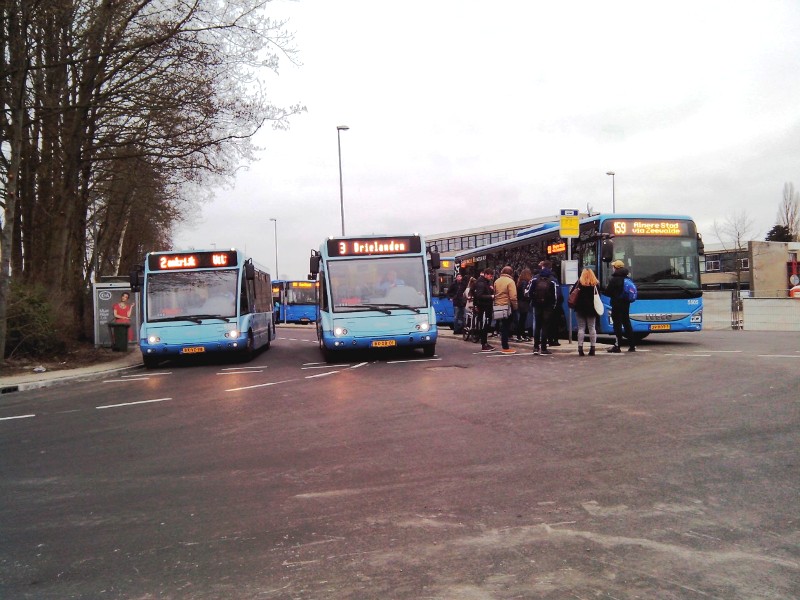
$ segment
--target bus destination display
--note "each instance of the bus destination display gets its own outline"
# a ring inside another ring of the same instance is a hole
[[[148,266],[150,271],[164,271],[181,270],[203,268],[227,268],[237,266],[237,253],[234,251],[223,251],[219,252],[198,252],[148,255]]]
[[[408,237],[348,239],[328,239],[327,244],[328,256],[335,257],[412,254],[421,252],[421,239],[417,236]]]
[[[625,219],[611,220],[605,221],[604,230],[609,233],[620,236],[630,235],[662,237],[667,236],[687,236],[691,235],[689,230],[690,222],[686,221],[665,220]]]

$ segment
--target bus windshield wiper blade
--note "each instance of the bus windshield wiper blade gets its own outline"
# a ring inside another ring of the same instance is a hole
[[[386,303],[382,303],[381,306],[386,307],[397,308],[401,308],[410,310],[418,314],[420,313],[420,309],[409,305],[404,304]]]
[[[192,315],[184,315],[182,316],[175,316],[153,319],[149,319],[149,323],[169,322],[180,321],[190,321],[199,324],[203,321],[197,317]]]
[[[217,319],[222,320],[226,322],[230,322],[230,318],[226,317],[216,314],[200,314],[198,315],[192,315],[192,317],[198,319],[202,320],[209,319]]]
[[[351,309],[373,310],[381,312],[385,314],[391,314],[391,311],[385,308],[380,305],[372,304],[346,304],[341,305],[336,305],[336,308]]]

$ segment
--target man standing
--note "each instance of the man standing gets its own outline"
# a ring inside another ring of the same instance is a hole
[[[477,319],[482,325],[480,333],[481,347],[481,352],[489,352],[495,349],[487,343],[488,334],[491,324],[493,316],[494,288],[492,284],[494,276],[494,271],[490,268],[486,268],[476,282],[472,291],[474,304],[478,312]]]
[[[460,273],[456,275],[455,280],[448,289],[447,295],[452,301],[454,309],[454,321],[453,330],[455,335],[460,335],[463,331],[465,316],[466,299],[464,295],[466,285]]]
[[[532,280],[529,289],[529,294],[535,314],[534,341],[533,355],[541,354],[546,355],[553,354],[547,349],[548,337],[554,312],[558,298],[557,284],[552,274],[552,262],[544,259],[541,264],[541,271]]]
[[[623,331],[629,342],[628,352],[635,352],[635,346],[632,327],[629,313],[630,303],[624,295],[624,282],[629,273],[622,260],[615,260],[610,265],[615,269],[605,290],[611,301],[611,316],[616,342],[607,352],[620,353],[623,336]]]

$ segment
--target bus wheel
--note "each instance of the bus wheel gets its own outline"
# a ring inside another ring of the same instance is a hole
[[[425,346],[423,348],[423,355],[426,357],[433,357],[435,354],[435,344],[431,345]]]
[[[252,360],[254,355],[254,341],[252,331],[248,332],[246,347],[241,351],[241,357],[244,362],[248,362]]]
[[[319,347],[323,360],[328,363],[333,362],[333,358],[332,354],[325,346],[322,339],[320,337],[319,342]]]
[[[160,361],[156,356],[144,355],[143,360],[144,367],[147,369],[153,369],[157,367]]]

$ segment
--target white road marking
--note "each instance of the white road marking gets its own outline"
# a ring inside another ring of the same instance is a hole
[[[772,355],[760,354],[759,357],[774,358],[789,358],[800,359],[800,355]]]
[[[222,371],[247,370],[257,369],[261,369],[264,367],[256,366],[241,366],[239,367],[223,368]]]
[[[145,381],[149,379],[149,376],[140,376],[136,377],[130,377],[126,379],[103,380],[103,383],[130,382],[133,381]]]
[[[154,376],[171,375],[173,372],[153,372],[145,374],[123,375],[120,377],[124,378],[144,378]]]
[[[239,371],[233,371],[221,372],[215,374],[217,375],[226,375],[241,374],[260,373],[264,371],[262,370],[243,370]]]
[[[31,418],[35,417],[35,414],[28,414],[26,415],[22,415],[7,417],[0,417],[0,421],[7,420],[23,419],[27,418]]]
[[[326,373],[322,373],[317,375],[314,375],[306,376],[305,379],[309,379],[314,378],[323,377],[337,373],[341,372],[337,370],[335,371],[331,371]]]
[[[433,358],[413,359],[405,360],[387,361],[387,364],[394,364],[411,363],[420,362],[437,361],[441,361],[443,358],[434,357]]]
[[[235,388],[224,390],[227,392],[239,391],[244,390],[265,387],[276,385],[283,383],[291,382],[296,380],[291,379],[287,380],[280,381],[261,384],[256,384],[254,385]]]
[[[322,365],[305,366],[301,367],[301,370],[313,369],[334,368],[349,368],[351,365],[331,364],[326,364]]]
[[[363,362],[361,363],[360,363],[351,367],[351,369],[359,368],[369,364],[368,362]]]
[[[156,399],[124,403],[109,405],[105,405],[94,407],[97,409],[103,409],[121,407],[138,405],[143,404],[168,401],[172,400],[172,398],[159,398],[161,399]]]

